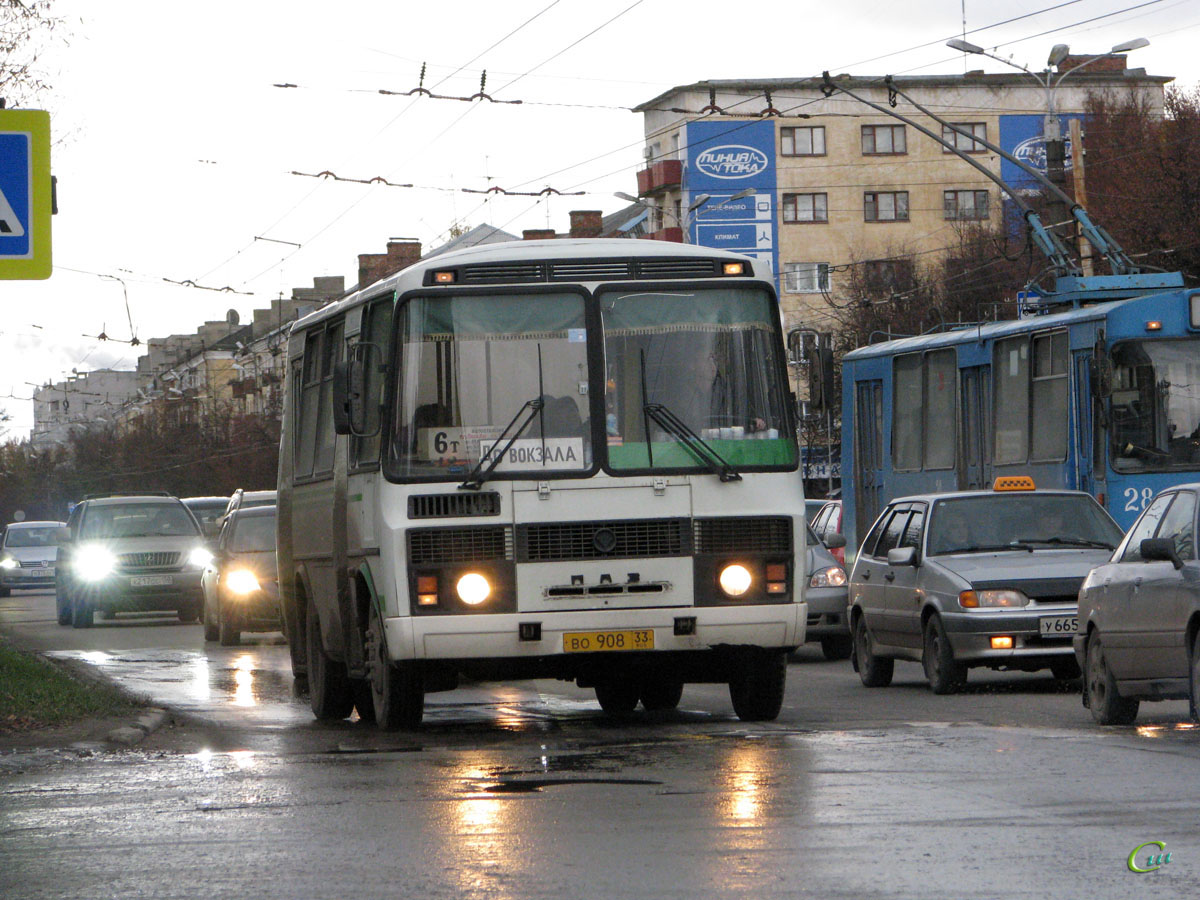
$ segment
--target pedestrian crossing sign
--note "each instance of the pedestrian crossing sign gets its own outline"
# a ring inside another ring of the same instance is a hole
[[[50,169],[50,132],[49,113],[41,110],[0,110],[0,279],[46,279],[52,273],[51,242],[52,188]]]

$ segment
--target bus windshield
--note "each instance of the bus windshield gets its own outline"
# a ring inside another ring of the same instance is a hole
[[[613,470],[706,468],[695,451],[695,437],[735,468],[796,465],[796,451],[786,413],[784,370],[776,348],[777,315],[768,295],[759,288],[722,286],[669,290],[607,290],[599,295],[604,335],[606,428],[608,461]]]
[[[588,376],[584,294],[566,291],[553,293],[445,295],[411,298],[397,313],[398,380],[393,402],[392,431],[387,460],[389,476],[401,478],[459,478],[504,449],[510,438],[517,437],[494,469],[492,477],[549,472],[579,473],[592,465],[592,449],[588,425]]]
[[[1110,402],[1113,467],[1119,472],[1137,472],[1195,468],[1200,462],[1200,338],[1140,340],[1120,342],[1112,351],[1113,375]]]

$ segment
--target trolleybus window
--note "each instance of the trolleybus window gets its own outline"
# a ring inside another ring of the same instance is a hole
[[[696,437],[736,468],[797,465],[784,398],[782,369],[773,338],[777,314],[767,294],[757,288],[697,288],[686,290],[609,290],[599,295],[604,332],[606,441],[609,465],[614,471],[647,469],[706,470],[696,453]]]
[[[515,440],[490,477],[553,471],[577,473],[592,467],[592,451],[588,420],[588,373],[584,297],[576,292],[415,297],[397,311],[398,370],[387,473],[394,478],[461,478],[483,460],[488,462],[515,434]],[[498,442],[507,429],[505,443]]]
[[[1136,340],[1119,343],[1112,351],[1113,387],[1110,399],[1113,467],[1122,472],[1135,472],[1176,469],[1194,469],[1200,461],[1200,338],[1171,340]]]

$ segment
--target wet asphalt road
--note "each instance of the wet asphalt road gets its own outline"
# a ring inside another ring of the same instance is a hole
[[[548,681],[473,686],[428,697],[426,723],[420,732],[385,734],[361,723],[318,724],[292,688],[286,649],[278,635],[249,636],[239,649],[204,644],[200,627],[161,618],[123,618],[85,632],[56,627],[51,595],[22,594],[0,601],[0,625],[34,643],[82,658],[122,684],[195,718],[190,728],[157,732],[133,750],[0,755],[0,897],[381,897],[593,898],[626,897],[1186,897],[1200,894],[1200,729],[1190,728],[1184,703],[1145,704],[1137,728],[1098,729],[1073,693],[1044,677],[973,672],[965,693],[935,698],[924,686],[918,665],[898,664],[894,687],[867,691],[845,662],[829,663],[809,649],[791,666],[784,711],[775,723],[747,725],[734,718],[725,688],[688,685],[679,711],[614,723],[602,716],[591,692]],[[1160,840],[1172,854],[1170,863],[1144,875],[1130,872],[1125,862],[1134,846]]]

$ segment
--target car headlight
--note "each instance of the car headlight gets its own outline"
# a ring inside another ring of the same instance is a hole
[[[458,581],[456,586],[459,597],[466,604],[473,606],[483,603],[487,598],[491,590],[490,584],[483,575],[476,573],[469,573],[462,576]]]
[[[846,585],[847,581],[845,570],[839,566],[831,566],[816,570],[810,579],[809,586],[813,588],[834,587],[840,587]]]
[[[73,567],[76,574],[85,581],[98,581],[109,575],[116,566],[116,558],[111,552],[102,547],[94,546],[83,548],[75,558]]]
[[[260,583],[252,571],[245,569],[236,569],[228,573],[225,579],[227,589],[234,594],[245,595],[260,590]]]
[[[10,557],[6,557],[0,561],[0,568],[9,569],[17,568],[19,565],[18,561]]]
[[[202,568],[212,561],[213,555],[211,551],[204,547],[197,547],[191,551],[188,560],[190,564]]]
[[[959,596],[959,605],[964,608],[1022,608],[1028,605],[1029,599],[1022,591],[1007,589],[996,590],[962,591]]]
[[[742,596],[751,586],[752,577],[749,571],[745,566],[738,564],[731,564],[722,569],[719,576],[719,582],[722,589],[726,594],[732,597]]]

